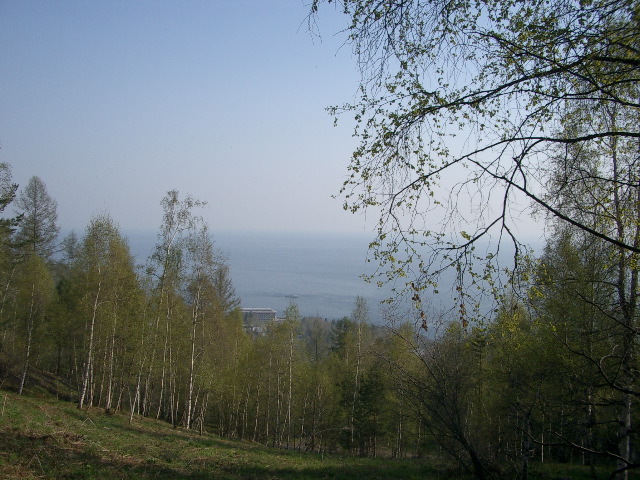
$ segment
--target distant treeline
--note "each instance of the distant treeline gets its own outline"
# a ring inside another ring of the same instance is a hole
[[[12,182],[8,165],[1,165],[0,207],[16,206],[16,216],[6,215],[0,226],[0,387],[35,393],[43,389],[77,403],[79,408],[98,407],[108,412],[127,412],[132,422],[140,415],[164,420],[182,428],[204,430],[282,448],[397,457],[421,456],[446,457],[480,478],[526,477],[529,462],[570,462],[615,470],[636,467],[619,452],[635,451],[637,433],[629,427],[638,417],[636,278],[635,257],[621,256],[611,246],[569,229],[557,229],[540,259],[520,259],[526,264],[509,289],[495,289],[498,307],[489,318],[471,318],[472,308],[457,304],[452,313],[391,312],[388,328],[369,324],[369,307],[361,296],[355,299],[352,316],[333,322],[312,318],[301,319],[295,303],[286,310],[284,319],[270,323],[263,335],[252,336],[243,329],[242,318],[224,257],[216,251],[206,224],[195,214],[201,203],[171,190],[162,200],[163,211],[156,248],[143,269],[136,268],[126,240],[109,215],[94,216],[82,236],[72,234],[59,241],[56,206],[42,181],[34,176],[21,193]]]

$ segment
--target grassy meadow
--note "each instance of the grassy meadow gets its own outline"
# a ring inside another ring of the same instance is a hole
[[[394,460],[386,458],[363,458],[295,452],[268,448],[258,444],[224,439],[207,433],[202,435],[150,419],[136,417],[131,425],[125,414],[106,415],[103,409],[78,410],[74,404],[53,399],[19,395],[9,392],[0,392],[0,478],[8,480],[45,479],[168,479],[181,480],[298,479],[334,479],[338,480],[361,479],[435,479],[466,478],[460,471],[423,459]],[[590,473],[581,467],[566,465],[537,465],[529,476],[534,479],[588,479]]]
[[[106,415],[102,409],[79,410],[71,403],[0,392],[0,478],[9,480],[46,478],[55,479],[190,479],[348,479],[363,478],[370,479],[404,478],[409,479],[439,478],[437,472],[421,461],[394,461],[387,459],[365,459],[294,452],[272,449],[246,442],[225,440],[213,435],[187,431],[150,419],[136,418],[130,426],[127,415]]]

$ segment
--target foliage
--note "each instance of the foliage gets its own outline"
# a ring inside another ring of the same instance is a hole
[[[12,203],[15,198],[18,187],[18,184],[12,182],[11,166],[4,162],[0,162],[0,213],[5,211],[6,208]],[[23,218],[19,215],[11,218],[4,218],[0,219],[0,238],[2,238],[2,245],[6,244],[16,227]]]
[[[20,213],[21,219],[20,225],[15,237],[16,243],[32,254],[36,254],[46,259],[50,257],[56,247],[56,241],[59,230],[57,223],[57,202],[49,196],[44,183],[39,177],[35,176],[29,180],[27,185],[16,200],[16,205]]]
[[[330,109],[333,114],[353,114],[360,145],[352,154],[348,177],[341,190],[347,211],[373,209],[379,214],[378,237],[370,244],[380,268],[381,282],[400,280],[420,310],[421,327],[427,329],[424,288],[436,290],[443,271],[455,271],[455,301],[448,307],[459,310],[461,332],[443,334],[421,353],[424,377],[413,371],[408,378],[420,381],[415,403],[425,408],[424,420],[444,448],[465,465],[471,463],[478,477],[490,476],[494,459],[518,459],[520,476],[526,477],[534,443],[542,445],[540,453],[566,458],[579,452],[586,463],[594,464],[596,456],[617,462],[611,477],[626,478],[635,461],[638,390],[638,256],[640,252],[638,150],[640,38],[638,1],[530,1],[458,2],[410,0],[336,0],[350,21],[346,31],[362,74],[358,99],[352,104]],[[531,209],[545,218],[552,234],[538,270],[527,270],[530,259],[521,263],[522,240],[516,233],[517,217]],[[496,266],[503,238],[510,239],[515,249],[516,268],[510,284],[530,293],[529,299],[515,300],[499,285]],[[502,304],[492,318],[469,331],[470,299],[485,281]],[[476,378],[511,389],[503,403]],[[495,412],[484,425],[473,413],[483,408]],[[335,2],[313,0],[311,22],[322,4]],[[465,352],[477,348],[483,353],[481,363]],[[440,400],[434,404],[420,398],[420,390]],[[507,417],[495,413],[500,402]],[[488,438],[477,440],[478,431],[485,431]],[[564,379],[554,374],[558,370],[567,373]]]
[[[477,263],[494,266],[502,239],[510,239],[518,252],[523,246],[517,234],[517,220],[532,203],[536,209],[629,252],[640,253],[640,247],[629,239],[614,235],[608,226],[591,222],[554,199],[555,189],[549,188],[547,167],[561,150],[585,151],[599,144],[617,142],[635,144],[638,138],[638,73],[640,66],[639,2],[632,0],[596,1],[559,0],[464,2],[409,0],[313,0],[311,8],[311,23],[324,3],[337,3],[348,18],[347,37],[361,72],[358,98],[354,103],[330,109],[332,113],[353,115],[360,144],[351,157],[350,175],[342,187],[345,209],[355,212],[371,208],[379,215],[378,236],[371,244],[384,282],[396,279],[411,285],[411,294],[420,302],[422,288],[436,287],[442,271],[457,267],[459,296],[469,295],[464,277],[481,278],[485,275]],[[572,165],[574,175],[588,178],[605,190],[626,185],[637,190],[636,179],[616,176],[612,169],[603,169],[593,176],[583,155]],[[601,121],[601,109],[614,109],[623,121],[614,126]],[[569,180],[563,184],[564,191],[578,195],[585,189]],[[573,116],[580,108],[579,128],[567,128],[567,115]],[[475,249],[481,239],[491,242],[492,246]]]
[[[558,478],[557,461],[571,474],[595,477],[603,472],[633,479],[637,415],[637,264],[635,254],[580,230],[556,224],[542,257],[524,262],[520,274],[511,280],[525,296],[496,287],[498,307],[482,324],[472,324],[452,313],[430,314],[432,327],[426,336],[421,315],[394,310],[395,329],[370,324],[367,301],[357,296],[351,316],[335,321],[301,317],[293,303],[259,335],[245,332],[225,257],[217,251],[207,225],[194,212],[202,203],[172,190],[163,200],[164,214],[156,248],[145,270],[136,269],[126,239],[108,214],[93,217],[81,238],[71,233],[63,242],[61,256],[48,259],[14,247],[13,238],[8,238],[0,271],[0,385],[8,391],[65,398],[81,409],[64,408],[74,427],[64,431],[41,417],[48,404],[18,424],[19,412],[7,409],[11,425],[21,425],[27,433],[3,432],[4,413],[0,415],[0,434],[9,448],[0,452],[0,473],[8,475],[108,476],[114,464],[120,477],[209,477],[222,471],[231,478],[251,478],[265,474],[295,478],[350,476],[335,465],[355,465],[353,473],[406,478],[426,470],[419,465],[435,465],[441,478]],[[576,164],[561,155],[551,167],[558,190],[553,200],[606,230],[613,236],[635,241],[637,210],[630,188],[622,183],[609,190],[591,182],[615,155],[615,170],[629,177],[633,158],[624,142],[570,154],[590,156],[581,163],[591,165],[588,179],[563,166]],[[292,464],[272,471],[273,459],[248,467],[228,466],[211,445],[244,445],[242,455],[265,451],[264,446],[283,448],[278,458],[301,458],[300,474]],[[121,433],[83,444],[83,438],[60,432],[90,430],[98,422]],[[119,446],[118,442],[141,430],[163,436],[148,446]],[[360,463],[348,457],[421,458],[417,463]],[[591,195],[572,196],[560,186],[568,181]],[[308,467],[308,463],[337,453],[336,464]],[[68,462],[56,462],[40,454],[50,447]],[[172,424],[172,434],[163,433],[156,419]],[[228,444],[230,438],[251,442],[247,444]],[[36,450],[26,446],[28,438],[36,442]],[[35,436],[36,425],[49,430]],[[102,456],[96,442],[111,453]],[[599,198],[595,208],[587,199]]]
[[[293,452],[269,449],[255,443],[224,439],[208,433],[198,434],[149,419],[141,419],[129,426],[127,417],[119,414],[107,415],[95,408],[80,412],[68,404],[49,399],[22,397],[0,391],[0,477],[9,480],[44,478],[107,479],[156,479],[187,480],[212,478],[234,480],[257,478],[280,478],[293,480],[334,478],[344,480],[363,478],[377,479],[398,478],[410,479],[441,478],[438,471],[425,462],[391,461],[387,459],[346,458],[341,455]]]

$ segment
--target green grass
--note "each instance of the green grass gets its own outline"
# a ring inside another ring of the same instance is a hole
[[[366,459],[298,453],[267,448],[247,442],[233,441],[173,428],[165,423],[137,417],[130,426],[126,415],[105,415],[102,410],[79,411],[71,404],[48,399],[20,396],[0,391],[0,478],[7,479],[159,479],[195,480],[214,479],[346,479],[364,478],[368,480],[397,478],[402,479],[440,478],[425,462],[382,459]]]
[[[364,480],[403,479],[440,480],[462,478],[455,470],[421,460],[362,459],[336,455],[323,455],[271,449],[251,443],[224,439],[207,434],[201,436],[194,432],[172,427],[166,423],[137,417],[130,426],[127,415],[107,415],[100,409],[80,411],[71,403],[0,391],[0,479],[12,480],[35,479],[93,479],[100,480],[149,479],[172,480],[307,479]],[[590,479],[589,471],[585,467],[566,465],[531,465],[531,480]],[[601,469],[599,478],[607,478],[609,472]]]

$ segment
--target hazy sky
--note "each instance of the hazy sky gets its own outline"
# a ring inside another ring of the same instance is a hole
[[[376,221],[342,212],[341,201],[330,198],[339,191],[354,142],[347,119],[336,128],[324,107],[353,100],[357,86],[357,72],[348,47],[340,48],[345,37],[334,35],[345,26],[346,19],[330,7],[323,10],[319,25],[323,39],[314,38],[307,29],[308,0],[110,1],[60,1],[0,0],[0,161],[11,164],[15,181],[23,187],[32,175],[40,176],[57,202],[61,228],[82,230],[93,214],[108,211],[125,231],[156,229],[161,221],[160,200],[165,192],[173,188],[210,203],[203,213],[212,230],[370,232]]]

